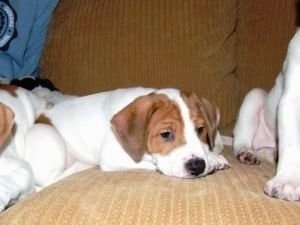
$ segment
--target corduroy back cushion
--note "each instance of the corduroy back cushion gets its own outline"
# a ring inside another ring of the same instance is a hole
[[[57,8],[44,55],[42,65],[42,76],[49,78],[63,91],[68,93],[83,94],[130,86],[173,87],[195,92],[199,95],[207,98],[220,107],[222,115],[222,125],[226,124],[234,120],[238,107],[237,86],[236,79],[232,72],[236,67],[235,53],[236,39],[235,29],[237,12],[237,0],[231,0],[135,0],[63,0]]]
[[[244,224],[267,225],[296,225],[300,223],[300,203],[282,201],[270,198],[263,194],[263,188],[266,182],[274,173],[274,167],[268,164],[253,166],[242,165],[233,157],[231,152],[227,148],[226,155],[232,165],[231,169],[220,171],[215,174],[199,179],[179,179],[165,176],[156,172],[142,171],[114,172],[102,172],[97,169],[90,169],[67,178],[49,187],[18,204],[10,208],[0,216],[0,224],[7,225],[116,225],[176,225],[188,224],[202,225],[239,225]]]
[[[240,85],[241,100],[250,89],[257,87],[263,88],[268,91],[275,83],[275,79],[281,70],[284,59],[286,54],[288,43],[295,31],[295,9],[294,11],[295,0],[274,1],[266,0],[255,1],[251,0],[243,0],[239,2],[239,11],[237,31],[238,37],[237,58],[238,66],[236,72]]]

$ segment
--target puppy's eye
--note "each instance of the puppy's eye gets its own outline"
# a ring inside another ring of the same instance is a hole
[[[174,136],[172,132],[168,131],[160,133],[160,136],[166,141],[173,141],[174,140]]]
[[[196,128],[196,131],[199,136],[202,135],[203,131],[204,131],[204,127],[200,127]]]

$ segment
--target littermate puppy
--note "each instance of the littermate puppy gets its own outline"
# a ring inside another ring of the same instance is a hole
[[[45,100],[38,97],[29,91],[18,87],[0,84],[0,122],[1,126],[0,133],[0,212],[5,209],[5,207],[25,197],[35,191],[35,178],[30,163],[26,149],[26,141],[25,141],[28,130],[34,125],[35,121],[44,110],[49,106]]]
[[[289,44],[286,58],[283,64],[283,67],[277,78],[274,86],[268,94],[263,90],[259,89],[255,89],[249,92],[245,98],[239,112],[238,118],[234,130],[234,138],[233,145],[234,153],[238,160],[247,164],[258,164],[260,159],[264,159],[275,162],[278,160],[276,175],[270,180],[266,184],[264,191],[269,196],[281,199],[295,201],[300,200],[300,104],[300,91],[299,87],[300,81],[300,30],[298,29]]]
[[[72,96],[61,101],[55,92],[55,101],[47,104],[51,96],[51,92],[44,98],[45,93],[41,88],[34,93],[42,97],[39,105],[35,99],[31,100],[25,96],[34,94],[21,88],[16,89],[10,86],[8,91],[0,88],[0,118],[6,126],[2,128],[3,134],[0,161],[0,211],[13,202],[24,197],[33,191],[44,187],[71,174],[93,166],[98,166],[105,171],[127,170],[136,169],[156,170],[168,176],[183,178],[192,178],[201,177],[230,166],[226,159],[220,154],[223,148],[222,140],[218,130],[218,125],[220,117],[218,109],[207,100],[203,98],[199,98],[194,94],[185,93],[175,89],[128,88],[99,93],[81,97]]]

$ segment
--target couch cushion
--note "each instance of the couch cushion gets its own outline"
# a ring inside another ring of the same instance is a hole
[[[168,87],[174,87],[189,91],[193,91],[208,98],[221,108],[223,126],[235,118],[235,113],[238,107],[237,102],[237,83],[233,72],[236,66],[235,58],[236,42],[235,28],[237,9],[235,0],[191,0],[187,1],[177,0],[88,0],[63,0],[56,11],[44,54],[42,64],[42,72],[43,76],[51,79],[61,90],[69,93],[84,94],[122,87],[135,86]]]
[[[295,25],[294,0],[276,1],[262,0],[258,2],[251,0],[243,0],[239,2],[239,16],[237,29],[238,39],[237,57],[238,65],[236,73],[240,83],[239,88],[241,95],[241,100],[250,89],[258,87],[266,89],[267,91],[274,85],[276,77],[281,70],[284,58],[285,58],[288,43],[292,36],[295,30]]]
[[[47,188],[10,208],[0,215],[0,224],[11,225],[39,224],[48,225],[69,225],[128,224],[132,225],[137,224],[149,225],[158,224],[166,225],[171,224],[212,224],[216,225],[225,224],[254,224],[258,225],[291,224],[297,224],[300,220],[300,203],[282,201],[268,197],[262,191],[265,183],[274,173],[274,167],[268,164],[263,164],[256,166],[241,165],[232,155],[231,150],[227,149],[225,154],[231,163],[232,168],[198,179],[179,179],[165,176],[156,172],[142,171],[112,172],[102,172],[96,168],[87,170],[69,177]]]

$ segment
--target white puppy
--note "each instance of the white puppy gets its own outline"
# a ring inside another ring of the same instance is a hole
[[[267,195],[281,199],[288,200],[300,200],[300,103],[300,92],[299,88],[300,80],[300,31],[298,30],[290,42],[282,70],[278,76],[274,86],[268,94],[263,90],[259,89],[255,89],[249,92],[242,104],[234,131],[234,136],[233,147],[235,156],[242,162],[248,164],[257,164],[261,158],[269,161],[276,162],[278,157],[276,176],[267,182],[264,190]]]
[[[21,88],[17,88],[12,86],[0,85],[0,121],[1,125],[0,134],[0,211],[4,210],[5,207],[26,196],[34,191],[34,183],[35,183],[31,167],[26,159],[27,155],[25,149],[25,137],[27,132],[33,125],[40,112],[45,110],[48,106],[45,100],[39,98],[30,92]]]
[[[7,132],[14,122],[16,127],[23,126],[23,120],[17,119],[18,115],[31,118],[29,125],[20,135],[21,140],[17,139],[16,133],[12,131],[10,139],[6,140],[7,144],[16,143],[23,143],[19,146],[14,145],[8,150],[4,144],[0,160],[0,211],[13,201],[29,193],[34,189],[40,189],[64,177],[84,169],[94,166],[98,166],[107,171],[137,169],[157,170],[166,175],[184,178],[193,178],[207,175],[217,170],[228,168],[229,164],[225,158],[219,154],[223,148],[221,137],[217,129],[219,121],[219,112],[210,102],[193,94],[184,93],[174,89],[127,88],[81,97],[68,96],[61,97],[55,91],[54,96],[42,89],[33,90],[33,92],[52,102],[51,108],[45,106],[45,102],[42,102],[40,107],[45,111],[42,115],[31,107],[31,116],[22,112],[27,109],[19,99],[24,97],[18,92],[10,94],[5,90],[0,91],[5,96],[3,101],[0,94],[0,102],[4,103],[2,119],[9,124],[3,129]],[[1,162],[6,154],[11,151],[15,158],[11,159],[4,158],[7,162]],[[20,104],[21,109],[12,108],[11,101]],[[11,116],[7,119],[5,112],[10,112]],[[21,169],[16,175],[16,167]],[[14,167],[9,170],[7,165]],[[10,186],[6,185],[11,181]]]

